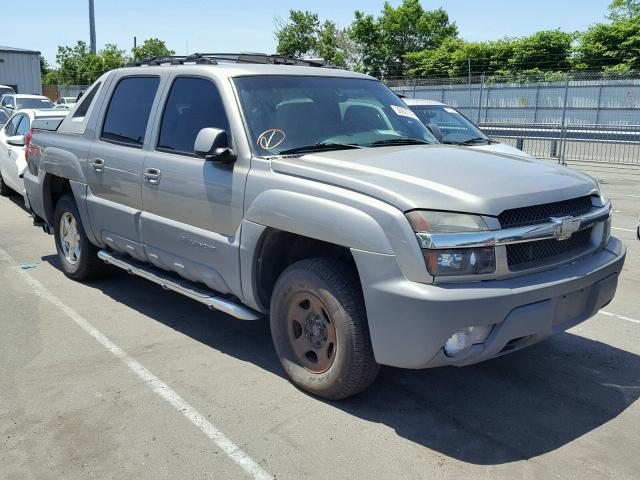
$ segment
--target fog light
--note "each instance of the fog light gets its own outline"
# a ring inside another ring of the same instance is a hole
[[[486,325],[484,326],[475,326],[467,327],[451,336],[445,344],[444,348],[446,355],[452,357],[464,352],[471,348],[471,345],[483,343],[489,335],[494,325]]]

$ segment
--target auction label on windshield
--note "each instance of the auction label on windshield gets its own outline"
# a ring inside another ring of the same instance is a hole
[[[392,110],[398,115],[408,117],[417,120],[419,120],[415,113],[408,108],[395,105],[391,105]]]
[[[459,114],[459,112],[453,108],[449,107],[445,107],[444,110],[449,113],[455,114]]]

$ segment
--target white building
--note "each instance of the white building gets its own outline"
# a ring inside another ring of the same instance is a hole
[[[39,59],[41,52],[9,47],[0,46],[0,85],[7,85],[13,87],[17,93],[32,94],[42,94],[42,84]]]

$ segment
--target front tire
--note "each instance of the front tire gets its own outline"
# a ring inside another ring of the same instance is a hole
[[[285,371],[296,385],[309,392],[328,399],[342,399],[353,395],[365,389],[373,383],[380,369],[373,356],[364,304],[358,278],[355,271],[342,262],[329,258],[318,258],[300,261],[288,267],[278,278],[271,298],[270,317],[272,337],[276,351]]]
[[[98,249],[87,238],[77,206],[73,197],[67,194],[61,197],[56,205],[54,216],[54,235],[58,257],[65,275],[75,280],[86,280],[97,277],[104,269],[104,263],[97,258]]]

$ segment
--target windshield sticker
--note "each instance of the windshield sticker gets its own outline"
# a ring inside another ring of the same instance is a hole
[[[408,117],[417,120],[419,120],[415,113],[408,108],[395,105],[391,105],[392,110],[398,115]]]
[[[444,110],[449,113],[455,114],[459,114],[459,112],[453,108],[449,107],[445,107]]]
[[[256,141],[257,145],[263,149],[268,151],[273,149],[277,147],[283,143],[286,137],[285,132],[279,129],[269,129],[260,134]]]

